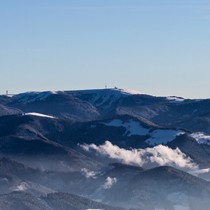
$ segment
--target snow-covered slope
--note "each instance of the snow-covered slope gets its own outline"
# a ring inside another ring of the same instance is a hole
[[[129,96],[136,95],[140,95],[141,93],[137,91],[125,89],[112,88],[114,89],[99,89],[75,91],[66,91],[67,94],[72,94],[79,97],[80,98],[86,100],[93,105],[102,109],[111,109],[120,99],[125,98]]]
[[[31,103],[37,101],[43,101],[47,99],[48,97],[54,94],[56,94],[56,92],[50,91],[46,91],[44,92],[28,92],[15,95],[12,96],[12,98],[13,98],[19,102],[26,103]]]
[[[104,123],[104,125],[114,127],[122,127],[126,129],[124,135],[130,136],[135,135],[140,135],[142,136],[147,135],[149,134],[149,130],[148,128],[144,128],[136,119],[136,121],[131,119],[129,120],[127,121],[129,122],[124,122],[120,119],[115,119],[113,120],[108,123]]]

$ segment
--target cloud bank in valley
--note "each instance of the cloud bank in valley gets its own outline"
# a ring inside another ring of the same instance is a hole
[[[148,168],[150,168],[158,166],[162,166],[166,165],[178,168],[187,171],[199,171],[199,169],[198,165],[193,162],[192,159],[182,152],[179,148],[175,149],[172,149],[168,147],[163,145],[159,145],[152,148],[140,149],[132,149],[128,150],[117,146],[108,141],[107,141],[102,145],[98,146],[94,144],[86,145],[88,144],[81,145],[82,148],[87,151],[93,151],[101,155],[112,159],[119,162],[126,164]]]

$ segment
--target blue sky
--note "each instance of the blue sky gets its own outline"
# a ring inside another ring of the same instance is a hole
[[[193,98],[210,98],[210,1],[204,0],[102,0],[0,0],[0,90],[0,94],[8,90],[12,93],[31,91],[102,88],[106,86],[133,89],[146,93],[156,95],[175,95]]]

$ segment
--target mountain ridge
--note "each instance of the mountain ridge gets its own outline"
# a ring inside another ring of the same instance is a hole
[[[56,206],[62,204],[66,208],[72,205],[67,200],[80,200],[72,195],[81,196],[91,200],[95,200],[109,205],[135,209],[153,210],[158,208],[174,210],[178,205],[185,209],[190,210],[199,204],[203,203],[203,210],[209,205],[210,193],[209,189],[210,169],[210,99],[198,100],[186,99],[179,97],[158,97],[128,90],[114,88],[94,90],[29,92],[10,96],[0,96],[0,158],[0,180],[1,186],[0,191],[0,205],[11,208],[4,203],[1,198],[9,199],[14,198],[21,202],[19,195],[23,195],[22,208],[26,205],[24,199],[28,199],[34,202],[42,201],[38,205],[53,209],[52,202]],[[74,206],[75,210],[84,210]],[[62,199],[57,196],[60,192]],[[50,205],[46,203],[46,198]]]

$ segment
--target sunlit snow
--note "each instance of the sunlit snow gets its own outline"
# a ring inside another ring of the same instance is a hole
[[[129,122],[123,122],[122,120],[116,119],[108,123],[106,123],[104,124],[108,126],[119,127],[124,127],[126,130],[125,135],[129,136],[136,135],[148,135],[149,131],[149,129],[145,128],[141,125],[140,124],[139,122],[132,120],[127,121]]]
[[[129,89],[118,89],[123,93],[127,93],[128,94],[134,95],[143,94],[141,92]]]
[[[184,134],[184,132],[173,130],[159,130],[161,129],[153,131],[150,135],[152,136],[150,138],[145,141],[148,143],[148,144],[153,146],[161,144],[166,144],[172,141],[178,136]]]
[[[53,118],[51,119],[55,118],[55,117],[48,115],[43,114],[34,112],[28,112],[30,113],[25,113],[25,115],[28,115],[41,117],[48,118]]]
[[[167,97],[167,101],[168,100],[171,102],[177,103],[182,102],[186,99],[183,98],[174,96],[171,96]]]

